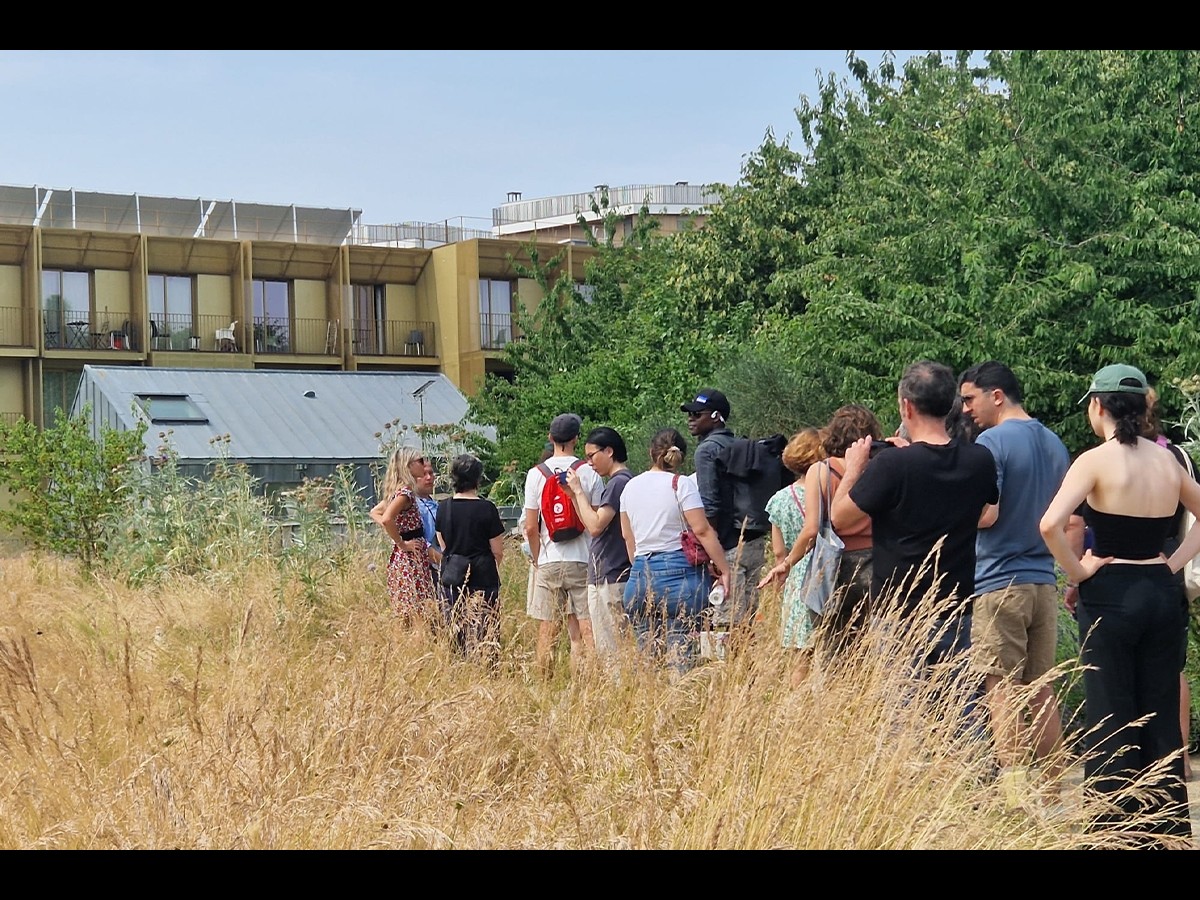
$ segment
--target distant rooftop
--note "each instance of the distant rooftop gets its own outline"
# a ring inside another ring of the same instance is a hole
[[[409,222],[379,225],[363,224],[361,210],[355,208],[335,209],[200,198],[183,198],[86,191],[67,188],[0,185],[0,224],[145,234],[156,236],[326,244],[407,247],[432,247],[466,240],[495,238],[537,227],[574,223],[579,215],[594,221],[590,206],[606,191],[611,209],[622,215],[634,215],[645,204],[653,214],[702,213],[721,199],[710,187],[678,182],[673,185],[631,185],[613,188],[601,184],[589,192],[525,200],[518,191],[509,193],[509,201],[493,210],[491,229],[465,227],[465,216],[436,223]]]
[[[591,191],[525,200],[520,192],[510,192],[507,202],[493,210],[493,229],[498,236],[522,230],[532,222],[541,227],[574,223],[579,215],[590,221],[599,219],[592,211],[593,202],[598,205],[602,196],[607,195],[609,208],[620,215],[635,215],[644,204],[652,214],[704,213],[710,207],[720,203],[720,195],[710,185],[692,185],[683,181],[670,185],[631,185],[616,187],[597,185]]]

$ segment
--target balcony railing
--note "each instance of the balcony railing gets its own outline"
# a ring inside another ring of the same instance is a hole
[[[486,350],[497,350],[502,349],[514,339],[513,328],[514,318],[511,314],[483,313],[480,317],[481,330],[480,339],[480,348]]]
[[[207,352],[231,350],[240,345],[240,340],[230,342],[220,336],[219,332],[228,331],[232,323],[228,315],[203,314],[197,315],[174,313],[152,313],[150,317],[149,346],[150,351]]]
[[[24,414],[17,412],[0,412],[0,423],[7,425],[14,425],[24,419]]]
[[[379,323],[374,327],[362,324],[356,326],[352,337],[354,354],[362,356],[437,357],[434,322],[424,320],[391,320]]]
[[[24,338],[24,311],[18,307],[0,307],[0,346],[24,346],[26,342]]]
[[[43,311],[42,319],[46,349],[87,350],[103,350],[136,351],[139,345],[133,326],[128,320],[114,324],[107,315],[99,314],[86,310],[64,310]]]
[[[340,355],[340,326],[336,320],[266,316],[256,317],[253,323],[254,353],[259,354]]]

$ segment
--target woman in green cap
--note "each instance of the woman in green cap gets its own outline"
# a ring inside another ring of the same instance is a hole
[[[1187,612],[1172,575],[1200,550],[1200,529],[1193,529],[1168,561],[1161,552],[1178,504],[1200,511],[1200,486],[1189,478],[1168,450],[1141,436],[1149,387],[1144,373],[1130,365],[1111,365],[1097,371],[1083,399],[1091,427],[1102,443],[1077,457],[1041,521],[1041,534],[1072,586],[1079,585],[1078,615],[1087,717],[1085,768],[1086,787],[1095,793],[1101,809],[1093,818],[1093,828],[1119,831],[1147,844],[1189,843],[1191,836],[1178,715],[1180,644],[1178,636]],[[1070,516],[1081,504],[1095,541],[1081,559],[1072,549],[1065,530]],[[1139,790],[1129,790],[1136,779]]]

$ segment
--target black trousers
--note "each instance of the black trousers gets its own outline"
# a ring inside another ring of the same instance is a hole
[[[1178,715],[1180,671],[1182,667],[1180,633],[1186,619],[1186,604],[1166,565],[1109,565],[1081,584],[1077,613],[1081,645],[1081,660],[1087,668],[1083,675],[1088,733],[1084,769],[1092,788],[1114,805],[1096,818],[1096,827],[1115,827],[1147,832],[1149,844],[1153,834],[1191,837],[1187,794],[1181,757],[1175,757],[1166,773],[1154,783],[1145,782],[1144,773],[1150,766],[1180,749],[1183,743]],[[1141,775],[1146,790],[1131,796],[1128,786]],[[1145,723],[1131,724],[1148,715]]]

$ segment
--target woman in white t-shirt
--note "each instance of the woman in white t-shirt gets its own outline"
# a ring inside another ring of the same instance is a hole
[[[677,672],[687,671],[694,658],[694,641],[703,608],[713,584],[712,566],[722,587],[728,590],[728,574],[723,550],[704,513],[703,504],[694,481],[676,473],[686,454],[686,442],[676,429],[659,430],[650,444],[651,469],[629,480],[621,499],[622,530],[632,564],[624,595],[624,605],[638,639],[639,648],[665,658]],[[709,566],[689,564],[682,548],[681,535],[689,527],[713,560]]]

